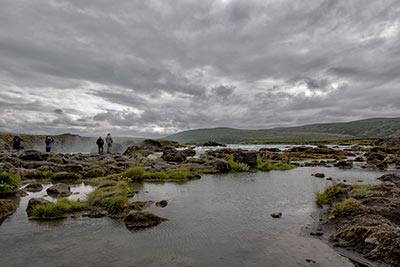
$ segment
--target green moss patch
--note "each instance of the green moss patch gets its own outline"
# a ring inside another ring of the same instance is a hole
[[[298,167],[292,164],[281,162],[276,163],[272,163],[268,161],[264,162],[259,160],[257,160],[257,169],[261,171],[264,171],[279,170],[281,171],[290,170],[295,168]]]
[[[321,193],[317,193],[316,198],[316,203],[319,205],[327,204],[331,203],[334,199],[338,198],[345,193],[349,191],[349,188],[350,186],[340,183],[340,184],[328,187],[325,191]]]
[[[88,205],[85,203],[78,201],[73,201],[66,198],[61,198],[55,203],[54,203],[47,205],[38,205],[33,208],[32,213],[32,214],[34,218],[45,219],[53,219],[65,217],[66,214],[81,211],[88,209]]]

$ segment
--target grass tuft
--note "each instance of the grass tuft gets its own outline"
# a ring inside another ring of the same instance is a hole
[[[0,197],[5,197],[13,195],[18,189],[19,186],[21,181],[21,178],[17,175],[5,172],[1,172],[0,175]]]
[[[82,211],[87,209],[88,205],[79,201],[73,201],[66,198],[61,198],[55,203],[50,204],[46,205],[38,205],[34,207],[32,211],[32,215],[37,218],[45,219],[58,218],[63,217],[68,213]]]

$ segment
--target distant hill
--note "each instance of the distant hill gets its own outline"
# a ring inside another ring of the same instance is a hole
[[[373,118],[363,120],[339,123],[330,123],[316,124],[292,127],[285,127],[269,129],[251,130],[246,130],[229,128],[195,129],[181,132],[165,137],[167,139],[177,141],[181,143],[187,143],[200,144],[211,140],[222,143],[272,143],[324,141],[348,139],[377,138],[382,138],[400,135],[400,118]]]

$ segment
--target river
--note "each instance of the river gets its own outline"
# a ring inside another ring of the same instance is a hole
[[[0,248],[1,266],[128,266],[321,266],[333,266],[338,267],[353,266],[348,259],[342,257],[324,242],[303,233],[302,228],[313,221],[312,214],[317,208],[314,202],[315,193],[320,191],[333,182],[311,176],[312,173],[323,172],[328,177],[343,179],[352,182],[377,183],[376,178],[384,173],[358,169],[342,170],[335,168],[309,168],[305,167],[287,171],[279,171],[217,175],[204,175],[201,179],[188,182],[184,184],[168,183],[159,184],[145,183],[133,200],[168,200],[169,204],[164,208],[152,206],[149,211],[170,220],[152,228],[138,231],[129,231],[123,223],[109,218],[88,218],[80,216],[50,223],[33,221],[28,220],[25,210],[29,198],[44,195],[45,191],[33,193],[21,199],[20,206],[15,214],[5,220],[0,227]],[[82,198],[91,188],[87,186],[79,185],[72,189],[79,194],[72,195],[73,198]],[[274,212],[282,212],[282,217],[276,220],[269,215]]]

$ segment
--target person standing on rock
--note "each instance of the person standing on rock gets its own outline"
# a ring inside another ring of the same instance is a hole
[[[13,139],[13,150],[20,150],[21,148],[21,142],[24,140],[19,136],[15,136]]]
[[[111,151],[113,140],[110,133],[108,133],[106,138],[107,148],[107,153],[110,153]]]
[[[46,136],[45,141],[46,148],[46,152],[51,152],[52,144],[54,143],[54,139],[50,136]]]
[[[97,139],[96,143],[98,147],[98,151],[99,155],[101,153],[103,153],[104,140],[103,140],[101,136]]]

